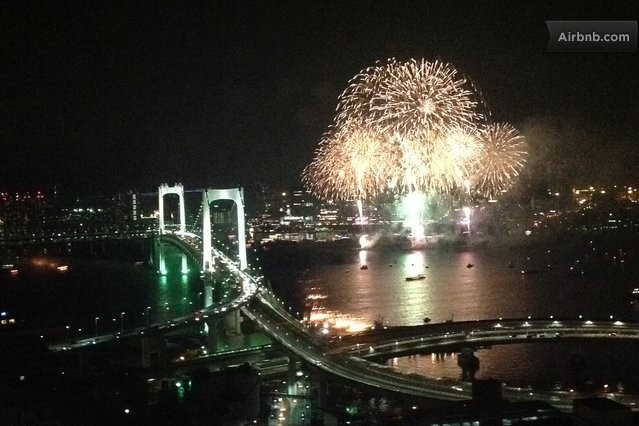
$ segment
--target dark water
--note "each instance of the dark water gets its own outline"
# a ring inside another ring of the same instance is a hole
[[[15,263],[18,273],[13,275],[7,270],[0,270],[0,309],[19,319],[26,328],[68,327],[69,336],[91,335],[95,333],[96,319],[99,333],[111,332],[146,324],[148,312],[150,322],[159,322],[183,315],[203,304],[202,285],[198,270],[190,265],[193,271],[187,275],[180,274],[182,255],[175,249],[166,246],[166,260],[169,273],[165,276],[158,275],[154,269],[145,265],[136,265],[133,259],[117,259],[109,260],[61,257],[54,255],[43,255],[22,257]],[[56,265],[68,265],[68,270],[63,272],[56,269]]]
[[[489,247],[400,251],[382,248],[361,252],[355,249],[336,251],[329,255],[324,251],[315,255],[291,257],[285,262],[270,264],[268,269],[274,289],[282,295],[295,311],[305,309],[303,300],[306,293],[321,293],[327,297],[321,301],[326,310],[357,317],[370,324],[381,319],[390,325],[418,325],[428,316],[433,322],[498,318],[549,318],[568,318],[633,320],[636,316],[630,293],[633,288],[639,286],[636,239],[616,235],[594,238],[576,237],[548,246],[542,244],[514,247]],[[565,387],[571,382],[566,372],[573,354],[583,355],[585,360],[578,378],[595,386],[609,381],[611,387],[621,381],[626,389],[639,389],[639,375],[634,368],[639,345],[585,342],[552,344],[525,344],[497,347],[475,353],[480,359],[479,377],[497,377],[506,382],[551,386],[560,383]],[[454,353],[446,356],[418,356],[391,360],[397,367],[436,377],[459,377],[460,372]],[[426,275],[423,280],[406,281],[406,277],[420,273]],[[367,269],[360,269],[365,262]]]
[[[639,342],[585,341],[546,342],[523,344],[501,345],[486,349],[480,349],[475,354],[480,360],[480,368],[475,377],[480,378],[494,378],[513,386],[525,387],[530,386],[537,389],[550,389],[554,388],[566,390],[573,388],[584,391],[606,391],[615,392],[622,391],[639,395],[639,374],[636,368],[636,359],[639,352]],[[420,373],[429,377],[442,378],[460,378],[460,372],[456,353],[438,353],[391,359],[387,364],[403,371]]]
[[[617,251],[608,250],[586,243],[582,246],[518,248],[501,249],[481,248],[458,251],[448,250],[393,251],[382,248],[361,253],[356,250],[345,251],[331,259],[316,255],[317,263],[292,259],[285,265],[272,265],[269,273],[274,273],[273,286],[292,304],[299,305],[305,287],[320,287],[327,297],[324,302],[327,308],[365,318],[371,322],[380,317],[392,325],[419,325],[427,315],[434,322],[498,318],[547,317],[551,316],[576,318],[579,314],[592,319],[610,318],[631,319],[633,313],[629,291],[636,286],[637,259],[635,254],[623,249],[621,263]],[[405,277],[424,272],[426,279],[406,282]],[[360,269],[365,254],[367,269]],[[522,269],[532,273],[524,275]]]
[[[292,308],[292,312],[304,312],[304,296],[310,292],[324,294],[323,304],[326,309],[359,318],[366,324],[381,319],[392,325],[416,325],[428,317],[433,321],[526,317],[576,317],[581,314],[585,319],[636,319],[630,291],[639,284],[636,278],[639,274],[636,239],[614,236],[610,238],[574,238],[551,247],[540,244],[524,247],[491,247],[402,251],[381,247],[364,252],[346,246],[320,245],[301,250],[297,247],[254,253],[253,261],[261,265],[275,290]],[[0,269],[0,309],[9,312],[30,327],[69,327],[69,335],[93,335],[97,316],[99,332],[110,332],[145,324],[149,313],[151,322],[159,322],[188,313],[204,303],[198,271],[181,276],[181,254],[168,247],[166,258],[169,274],[161,277],[152,268],[134,265],[135,259],[72,259],[55,256],[22,259],[17,276]],[[523,385],[568,386],[576,373],[568,368],[574,353],[584,357],[578,379],[589,381],[595,386],[623,384],[626,390],[639,390],[639,376],[635,368],[639,347],[633,344],[583,342],[500,346],[476,352],[480,360],[479,376],[499,378],[506,382]],[[435,377],[459,377],[455,354],[409,357],[388,361],[398,367]],[[405,277],[424,272],[425,280],[405,281]],[[51,264],[67,264],[69,271],[59,272]],[[535,273],[522,275],[521,270]],[[359,269],[365,263],[368,269]]]

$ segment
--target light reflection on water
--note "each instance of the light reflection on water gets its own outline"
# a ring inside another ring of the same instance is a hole
[[[427,315],[434,322],[498,318],[520,318],[529,317],[546,318],[550,316],[606,318],[611,316],[628,318],[631,314],[627,291],[633,286],[628,277],[610,276],[608,269],[581,277],[568,276],[571,256],[557,256],[552,267],[535,274],[525,275],[520,274],[521,265],[526,257],[520,253],[488,251],[471,252],[417,251],[410,252],[368,251],[366,255],[367,269],[359,269],[360,253],[354,253],[356,257],[342,263],[317,265],[306,273],[300,285],[310,282],[328,296],[324,305],[329,309],[365,318],[372,322],[380,315],[392,325],[418,325]],[[424,280],[407,281],[405,277],[425,273]],[[512,261],[516,266],[508,267]]]
[[[181,274],[182,254],[169,247],[164,255],[169,273],[165,276],[159,275],[152,267],[135,265],[133,261],[122,261],[75,259],[65,259],[64,264],[70,267],[63,273],[49,267],[50,262],[62,262],[62,259],[48,258],[46,263],[40,257],[22,267],[17,275],[0,274],[0,308],[9,311],[18,318],[24,320],[27,327],[52,327],[70,325],[71,331],[80,329],[93,335],[96,325],[100,333],[118,331],[124,321],[124,329],[146,324],[148,314],[152,322],[162,322],[189,313],[204,302],[200,295],[202,283],[197,273]]]
[[[424,252],[420,251],[414,251],[407,255],[404,259],[404,271],[407,276],[414,276],[425,272],[425,265]]]
[[[367,250],[360,250],[359,253],[359,260],[360,268],[364,266],[367,266]]]
[[[476,378],[490,378],[497,379],[511,386],[541,388],[550,388],[558,386],[567,389],[577,381],[588,382],[592,390],[601,391],[607,383],[607,390],[613,392],[623,390],[629,393],[639,393],[639,375],[636,370],[634,361],[639,351],[639,342],[564,341],[551,343],[545,342],[503,345],[478,350],[474,353],[480,360],[480,368],[476,374]],[[390,359],[386,364],[405,372],[415,372],[433,378],[460,379],[461,369],[457,364],[457,354],[449,352],[417,355]],[[571,358],[576,354],[583,356],[583,366],[578,368],[571,364]]]
[[[507,250],[485,249],[459,251],[428,250],[403,252],[380,249],[365,252],[367,270],[356,267],[364,256],[361,252],[344,256],[344,263],[328,263],[312,265],[298,286],[304,286],[307,280],[326,297],[322,303],[329,310],[362,318],[369,323],[381,319],[389,325],[419,325],[427,317],[436,322],[499,318],[543,318],[556,317],[606,319],[611,317],[629,319],[635,317],[629,295],[637,268],[615,262],[614,256],[603,250],[597,255],[572,248],[554,247],[551,253],[548,248]],[[570,353],[580,348],[562,343],[549,348],[538,344],[500,346],[476,352],[481,361],[478,377],[493,377],[524,386],[530,384],[550,386],[556,381],[567,382],[563,373]],[[405,357],[390,362],[400,368],[434,377],[458,378],[460,373],[455,354]],[[639,380],[635,373],[619,369],[608,372],[608,378],[596,372],[606,370],[593,365],[591,374],[593,382],[630,380],[627,389],[638,388]],[[585,274],[572,274],[575,264],[587,269]],[[407,281],[405,277],[425,273],[423,280]],[[627,348],[630,354],[639,354],[639,344]],[[592,363],[606,362],[601,356],[591,356]],[[633,365],[630,359],[616,363],[621,366]],[[592,353],[601,353],[601,346],[592,345]],[[533,273],[522,274],[522,269]],[[615,351],[614,344],[607,349]]]

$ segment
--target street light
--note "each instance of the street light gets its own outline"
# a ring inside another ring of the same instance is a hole
[[[146,317],[146,321],[147,327],[150,325],[150,321],[149,312],[151,308],[152,307],[148,306],[147,305],[145,313]]]
[[[123,332],[124,326],[124,318],[125,312],[121,312],[120,316],[121,328],[121,333]]]
[[[99,317],[96,316],[95,319],[95,335],[97,338],[98,334],[98,327]]]

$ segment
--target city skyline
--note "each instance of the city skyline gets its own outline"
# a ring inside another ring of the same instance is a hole
[[[393,57],[439,59],[452,63],[480,89],[495,121],[509,121],[525,132],[552,136],[565,146],[566,158],[583,155],[584,170],[607,164],[605,171],[588,172],[626,185],[636,178],[637,142],[639,106],[636,98],[639,61],[634,53],[547,53],[548,33],[545,20],[637,20],[637,9],[632,2],[580,4],[549,4],[476,5],[470,2],[427,5],[410,1],[387,4],[312,2],[305,6],[263,2],[245,2],[233,5],[181,5],[162,2],[107,5],[92,1],[81,6],[68,3],[6,2],[0,7],[0,21],[7,32],[1,43],[4,51],[0,129],[4,146],[0,179],[2,190],[48,189],[57,183],[61,193],[107,193],[126,188],[145,190],[166,182],[182,182],[186,186],[267,184],[273,187],[300,187],[300,172],[310,161],[324,130],[331,124],[337,98],[355,74],[378,61]]]

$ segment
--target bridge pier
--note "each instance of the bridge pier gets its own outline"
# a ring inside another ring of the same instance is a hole
[[[225,317],[225,335],[228,340],[228,344],[233,348],[243,347],[245,343],[245,336],[242,332],[241,328],[241,324],[243,321],[240,310],[236,309]]]
[[[151,239],[151,242],[149,246],[149,253],[148,264],[154,266],[155,268],[157,264],[156,257],[157,247],[156,247],[158,239],[157,235],[153,235]]]
[[[464,347],[458,355],[458,365],[462,370],[461,380],[465,381],[473,381],[476,373],[479,368],[479,360],[474,354],[474,349],[469,347]]]
[[[141,339],[141,364],[143,368],[159,368],[166,364],[166,342],[163,336],[159,335],[144,335]]]
[[[234,310],[222,318],[205,318],[208,350],[213,353],[230,348],[239,348],[244,346],[244,336],[241,330],[241,326],[242,318],[239,310]]]
[[[219,351],[222,347],[221,343],[221,339],[222,335],[220,328],[220,320],[209,318],[205,320],[205,327],[207,338],[207,348],[210,353],[215,353]]]
[[[165,260],[162,248],[162,244],[158,237],[154,235],[151,250],[150,259],[150,263],[156,268],[156,272],[162,275],[166,275],[167,272]]]
[[[241,323],[243,320],[240,313],[239,309],[235,309],[235,310],[228,314],[225,318],[225,329],[228,333],[236,335],[242,335],[241,328]]]
[[[311,374],[311,424],[324,424],[323,410],[325,409],[326,399],[328,391],[327,383],[320,371],[316,371]]]
[[[186,254],[182,253],[181,254],[181,274],[183,274],[184,275],[189,273],[187,258]]]
[[[204,289],[204,299],[205,307],[211,306],[213,303],[213,285],[208,283],[209,282],[205,282]]]
[[[296,396],[298,395],[297,390],[297,366],[299,359],[295,354],[289,352],[288,361],[287,382],[288,390],[287,392],[289,395]]]
[[[160,275],[167,275],[166,261],[165,258],[161,243],[157,246],[159,247],[158,252],[158,271]]]

